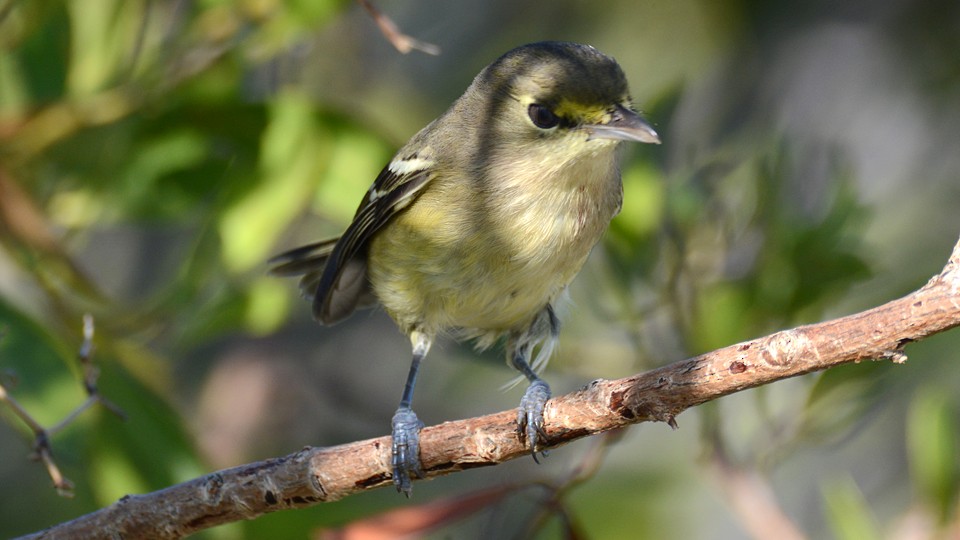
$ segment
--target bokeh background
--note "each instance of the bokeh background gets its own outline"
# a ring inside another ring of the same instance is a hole
[[[662,134],[662,146],[629,149],[624,155],[625,208],[571,290],[561,345],[545,376],[559,394],[596,379],[621,377],[772,331],[863,310],[916,289],[942,267],[960,231],[960,4],[953,0],[715,2],[704,0],[539,1],[383,0],[377,6],[405,32],[442,48],[439,56],[397,53],[360,5],[342,0],[276,0],[1,0],[0,25],[0,382],[45,425],[53,425],[84,399],[77,357],[82,313],[94,314],[101,391],[129,415],[125,422],[99,407],[87,411],[53,438],[54,458],[76,486],[74,498],[58,497],[41,465],[29,460],[30,436],[8,409],[0,406],[0,537],[27,533],[108,505],[125,494],[152,491],[223,467],[290,453],[306,445],[331,445],[386,434],[408,366],[409,345],[381,311],[364,312],[333,328],[317,327],[293,282],[265,275],[269,255],[342,231],[368,185],[396,148],[455,99],[484,65],[515,45],[549,38],[587,42],[620,60],[638,107]],[[652,423],[556,449],[539,467],[528,459],[417,484],[409,502],[387,488],[307,510],[282,512],[202,533],[201,538],[305,538],[401,507],[437,516],[437,527],[413,531],[441,538],[769,538],[783,525],[814,538],[922,538],[958,535],[960,333],[951,332],[908,347],[908,363],[866,362],[746,391],[681,414],[677,431]],[[515,407],[521,391],[498,389],[513,377],[497,350],[481,354],[449,341],[436,345],[424,367],[414,407],[428,424]],[[447,513],[419,506],[446,503]]]

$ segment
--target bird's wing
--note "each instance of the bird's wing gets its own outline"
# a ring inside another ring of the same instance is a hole
[[[326,263],[318,279],[314,276],[309,285],[316,283],[313,299],[314,318],[325,324],[332,324],[350,315],[368,291],[366,248],[371,237],[394,216],[413,201],[433,177],[428,162],[414,156],[403,160],[395,160],[382,170],[368,192],[350,225],[325,258]],[[309,284],[301,283],[301,288]],[[309,273],[304,279],[310,278]]]

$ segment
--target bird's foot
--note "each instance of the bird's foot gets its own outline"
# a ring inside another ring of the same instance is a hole
[[[517,428],[521,442],[525,441],[529,447],[534,460],[539,463],[537,456],[538,448],[547,442],[547,437],[543,428],[544,422],[544,411],[546,402],[551,398],[551,390],[545,381],[537,379],[530,384],[521,400],[518,411]],[[542,455],[546,456],[547,452],[542,450]]]
[[[421,466],[419,453],[420,445],[419,432],[424,426],[411,408],[401,407],[396,412],[392,420],[392,465],[393,481],[398,491],[409,497],[412,491],[411,475],[421,479],[424,475]]]

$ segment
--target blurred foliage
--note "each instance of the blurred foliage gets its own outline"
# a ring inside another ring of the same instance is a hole
[[[515,45],[542,39],[588,41],[621,60],[638,106],[664,136],[663,146],[632,149],[623,162],[624,206],[601,247],[573,286],[559,353],[547,375],[559,392],[595,378],[621,376],[773,331],[868,307],[914,289],[939,269],[956,237],[960,162],[954,147],[960,132],[959,6],[946,0],[851,3],[611,1],[603,6],[570,0],[475,3],[441,0],[377,4],[406,33],[442,46],[440,57],[397,54],[355,3],[330,0],[52,0],[44,2],[0,0],[0,381],[43,425],[55,425],[85,398],[76,359],[82,313],[94,314],[101,391],[129,415],[126,422],[95,406],[53,439],[54,458],[76,485],[75,499],[58,498],[41,466],[28,461],[30,436],[8,409],[0,414],[0,537],[29,532],[109,504],[125,494],[150,491],[243,461],[383,434],[398,397],[408,350],[384,316],[358,316],[332,330],[317,329],[291,283],[265,276],[263,261],[275,252],[339,232],[392,150],[446,107],[485,63]],[[366,523],[364,519],[410,503],[412,515],[449,516],[419,531],[442,537],[742,537],[745,531],[710,466],[719,459],[764,478],[798,528],[815,537],[895,537],[919,523],[932,536],[958,530],[957,336],[948,334],[908,348],[907,366],[865,362],[741,393],[682,415],[678,433],[654,426],[628,432],[620,443],[559,449],[540,468],[524,461],[418,484],[413,504],[386,490],[303,511],[283,512],[206,532],[210,538],[300,537]],[[428,422],[513,407],[515,398],[491,391],[513,374],[452,345],[433,352],[417,400]]]
[[[958,491],[960,491],[960,464],[957,459],[960,454],[960,431],[958,431],[958,420],[947,396],[942,392],[928,392],[916,396],[913,401],[908,419],[907,445],[910,456],[910,463],[916,486],[922,501],[931,506],[935,511],[935,516],[942,524],[954,519],[953,513],[958,502]]]
[[[841,540],[850,540],[876,538],[881,537],[863,495],[852,480],[848,477],[835,479],[824,486],[824,501],[831,526],[832,537]]]

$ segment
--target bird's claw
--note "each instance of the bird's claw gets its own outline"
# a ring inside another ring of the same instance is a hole
[[[410,408],[399,408],[392,419],[392,465],[393,481],[398,491],[409,497],[412,491],[411,475],[422,479],[424,475],[421,466],[419,452],[419,433],[424,425]]]
[[[521,400],[518,411],[517,426],[518,436],[521,442],[526,441],[534,460],[539,463],[537,456],[538,448],[547,442],[547,436],[543,428],[544,422],[544,411],[546,402],[550,399],[551,395],[550,389],[546,382],[538,379],[531,383]],[[548,452],[542,451],[542,455],[546,456]]]

